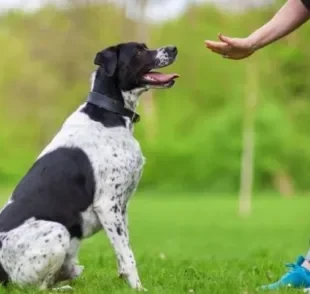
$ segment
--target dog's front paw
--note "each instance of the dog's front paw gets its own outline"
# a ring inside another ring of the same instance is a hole
[[[61,287],[55,288],[53,288],[52,291],[59,292],[64,292],[73,291],[73,288],[70,286],[68,285],[66,285]]]
[[[146,292],[149,290],[145,288],[144,288],[139,280],[138,282],[137,280],[136,286],[134,288],[136,291],[141,292]]]
[[[72,269],[71,275],[71,279],[74,279],[80,277],[78,276],[82,276],[81,275],[84,270],[84,266],[80,265],[74,265],[74,267]]]
[[[135,270],[127,270],[127,273],[125,270],[119,269],[118,273],[118,277],[127,281],[134,290],[141,292],[147,292],[148,290],[142,286],[141,282],[138,276],[138,274],[135,268],[133,269]]]

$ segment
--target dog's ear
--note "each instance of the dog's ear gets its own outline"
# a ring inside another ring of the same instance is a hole
[[[117,64],[117,47],[115,46],[111,46],[102,51],[98,52],[96,55],[94,62],[95,65],[101,66],[103,67],[106,74],[106,75],[110,77],[114,75],[116,70]]]

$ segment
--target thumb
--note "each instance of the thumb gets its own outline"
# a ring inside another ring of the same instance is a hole
[[[221,41],[226,43],[232,46],[234,46],[234,40],[232,38],[222,35],[224,34],[219,33],[218,36],[218,37]]]

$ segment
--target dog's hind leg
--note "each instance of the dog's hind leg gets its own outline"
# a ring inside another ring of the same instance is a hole
[[[84,266],[78,264],[78,257],[77,259],[79,249],[80,247],[80,240],[76,238],[72,238],[70,242],[70,247],[68,251],[63,265],[57,277],[58,282],[75,279],[81,275],[84,269]]]
[[[56,277],[64,262],[70,246],[70,235],[66,228],[60,224],[48,221],[42,221],[31,219],[15,229],[8,232],[2,242],[2,247],[0,251],[0,260],[3,267],[8,274],[10,280],[20,286],[29,285],[37,286],[41,289],[47,289],[54,285]]]

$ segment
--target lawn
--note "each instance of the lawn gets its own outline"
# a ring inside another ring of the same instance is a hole
[[[173,195],[162,193],[139,193],[130,202],[130,230],[131,242],[136,258],[141,280],[150,293],[232,293],[244,294],[254,293],[257,286],[274,280],[285,271],[284,263],[293,261],[298,254],[303,254],[307,250],[310,231],[309,203],[310,198],[300,196],[293,199],[284,199],[273,196],[255,197],[253,213],[248,219],[239,218],[236,213],[237,209],[236,197],[215,196],[191,194]],[[117,278],[116,263],[113,252],[103,232],[84,242],[80,254],[80,263],[86,266],[83,275],[72,284],[75,293],[85,294],[110,293],[133,293],[125,283]],[[40,293],[32,289],[20,290],[13,287],[9,289],[9,293]],[[300,291],[291,291],[287,290],[280,293],[300,293]],[[1,288],[0,293],[8,293]]]

